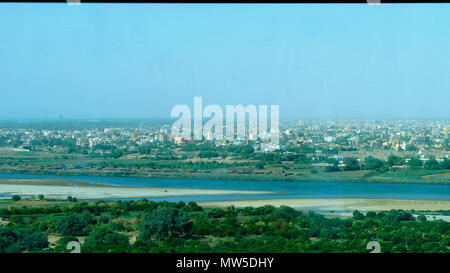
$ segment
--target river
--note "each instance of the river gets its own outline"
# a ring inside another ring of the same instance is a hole
[[[78,176],[56,175],[26,174],[18,174],[0,173],[0,178],[13,179],[62,179],[118,186],[143,187],[156,187],[200,189],[240,190],[263,191],[271,191],[275,193],[257,194],[245,194],[198,196],[186,196],[168,197],[148,198],[152,200],[159,201],[163,200],[176,202],[181,200],[187,202],[191,201],[200,202],[247,200],[276,199],[295,199],[299,198],[312,199],[356,198],[369,199],[398,199],[421,200],[443,200],[450,201],[450,185],[404,184],[382,183],[325,182],[299,182],[263,181],[219,180],[179,179],[161,178],[114,177],[94,176]]]

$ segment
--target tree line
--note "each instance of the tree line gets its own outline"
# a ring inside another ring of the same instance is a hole
[[[355,210],[351,219],[327,218],[318,213],[301,211],[285,206],[278,207],[270,206],[238,208],[233,207],[206,209],[193,202],[155,202],[143,199],[138,201],[94,202],[78,202],[66,207],[59,206],[39,207],[14,207],[0,209],[0,216],[8,223],[0,226],[0,252],[67,252],[66,246],[69,241],[80,241],[81,236],[86,238],[81,245],[82,252],[367,252],[366,246],[369,241],[379,241],[383,252],[450,252],[450,224],[441,220],[428,221],[424,215],[413,216],[414,211],[394,210],[383,212],[372,212],[362,213]],[[49,235],[60,236],[59,240],[51,248],[48,240]]]

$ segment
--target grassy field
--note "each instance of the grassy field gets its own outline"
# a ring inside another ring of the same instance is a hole
[[[66,201],[58,201],[38,200],[26,200],[14,201],[10,199],[0,199],[0,208],[17,207],[17,208],[25,206],[30,207],[46,207],[53,206],[57,205],[63,207],[68,207],[69,205],[73,205],[73,203]]]

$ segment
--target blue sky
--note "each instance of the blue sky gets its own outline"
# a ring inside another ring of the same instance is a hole
[[[361,4],[324,5],[288,4],[284,5],[174,4],[84,4],[77,6],[62,4],[0,3],[0,119],[31,118],[56,118],[61,115],[68,118],[150,118],[169,117],[171,108],[177,104],[193,105],[193,96],[202,96],[204,104],[255,104],[280,104],[280,118],[311,118],[448,119],[450,115],[450,4],[421,4],[372,6]]]

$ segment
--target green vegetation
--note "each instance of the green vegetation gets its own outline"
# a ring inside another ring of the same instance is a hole
[[[176,146],[172,144],[146,145],[138,149],[144,153],[126,153],[120,157],[114,157],[107,153],[100,156],[91,153],[87,154],[50,153],[37,151],[29,152],[13,152],[0,155],[0,172],[48,174],[83,175],[118,176],[159,177],[175,178],[257,180],[290,181],[367,182],[418,183],[431,183],[450,184],[450,175],[442,175],[450,173],[450,161],[446,158],[438,162],[434,157],[424,162],[416,157],[402,157],[390,154],[385,160],[369,155],[362,160],[352,156],[337,159],[324,155],[318,156],[312,153],[305,147],[298,149],[289,148],[287,152],[279,152],[266,153],[254,151],[251,145],[241,145],[219,146],[189,143]],[[144,152],[147,148],[149,153]]]
[[[0,253],[16,253],[26,251],[38,251],[42,249],[47,248],[48,244],[48,236],[44,233],[36,229],[26,228],[22,228],[14,230],[7,227],[0,226]]]
[[[186,203],[155,202],[146,200],[105,202],[83,202],[48,205],[52,202],[35,200],[33,205],[17,207],[17,206],[0,207],[0,252],[68,252],[66,246],[69,241],[80,241],[82,252],[326,252],[368,252],[366,246],[369,241],[379,241],[382,252],[407,252],[411,253],[430,252],[450,253],[450,223],[439,220],[429,222],[421,212],[416,220],[411,211],[395,210],[383,212],[372,211],[365,213],[355,211],[351,219],[327,218],[320,214],[300,211],[284,206],[278,208],[271,206],[238,208],[230,207],[223,209],[205,209],[192,202]],[[450,210],[442,213],[450,215]],[[9,202],[16,204],[25,201]]]
[[[89,225],[95,223],[93,218],[90,213],[83,213],[75,215],[70,215],[60,219],[57,224],[56,229],[58,232],[64,235],[74,235],[72,236],[81,235],[88,235],[90,230]]]
[[[155,238],[159,240],[169,236],[172,237],[176,237],[188,231],[190,227],[190,223],[187,216],[181,211],[174,207],[160,206],[150,213],[146,214],[142,222],[140,236],[140,240],[148,242]]]
[[[129,238],[125,235],[119,233],[110,225],[99,225],[90,233],[83,245],[83,250],[86,252],[125,252],[130,249]]]
[[[21,196],[17,195],[13,195],[12,198],[13,201],[20,201],[22,199]]]

